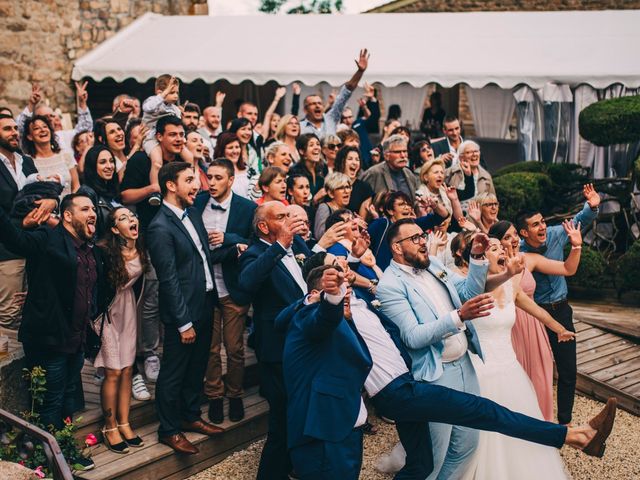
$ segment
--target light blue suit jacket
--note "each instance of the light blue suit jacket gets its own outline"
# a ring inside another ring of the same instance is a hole
[[[426,298],[421,287],[412,282],[396,263],[392,262],[390,266],[386,269],[377,289],[377,297],[381,304],[380,310],[399,327],[401,337],[409,352],[412,359],[412,372],[415,380],[431,382],[439,378],[443,372],[441,357],[444,346],[443,339],[459,332],[450,312],[439,318],[437,309],[431,298]],[[448,269],[435,257],[430,257],[430,265],[428,269],[447,289],[455,309],[461,308],[462,303],[484,292],[489,262],[471,261],[467,279]],[[470,350],[482,357],[481,347],[474,327],[470,322],[466,322],[466,334]]]

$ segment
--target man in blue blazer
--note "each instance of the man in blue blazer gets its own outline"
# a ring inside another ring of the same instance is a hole
[[[222,262],[213,265],[214,280],[218,294],[219,302],[213,315],[213,332],[204,388],[205,394],[209,400],[209,418],[212,423],[222,423],[224,419],[223,404],[224,395],[229,399],[229,420],[236,422],[244,418],[243,394],[244,362],[244,332],[249,305],[238,286],[239,272],[238,254],[246,249],[252,235],[252,222],[256,204],[232,192],[234,177],[234,166],[229,160],[223,158],[212,161],[207,170],[209,190],[198,195],[193,206],[202,214],[203,222],[208,234],[209,246],[212,252],[218,253],[227,249],[233,250]],[[227,370],[224,379],[222,374],[221,345],[223,341],[227,357]]]
[[[326,297],[339,295],[344,274],[329,264],[314,268],[308,275],[307,282],[310,293],[306,298],[295,303],[281,313],[276,320],[276,327],[287,332],[283,356],[285,385],[288,393],[287,412],[288,445],[296,474],[302,479],[323,478],[358,479],[362,457],[362,432],[360,428],[366,421],[367,415],[362,398],[362,387],[371,368],[372,360],[366,345],[346,316],[342,302],[330,303]],[[317,462],[317,451],[324,451],[325,462]]]
[[[200,419],[200,404],[212,330],[212,310],[216,300],[207,235],[199,213],[192,207],[198,188],[193,170],[187,162],[169,162],[159,170],[159,183],[164,202],[149,225],[146,238],[152,263],[156,271],[159,283],[159,303],[161,319],[165,325],[162,361],[156,389],[156,405],[160,424],[158,432],[160,442],[166,444],[179,453],[195,454],[200,451],[184,437],[183,431],[192,431],[208,435],[220,434],[223,430]]]
[[[281,311],[307,294],[307,287],[302,275],[300,262],[311,254],[305,243],[298,235],[305,228],[304,221],[298,217],[291,217],[285,205],[275,201],[264,203],[256,209],[253,222],[256,239],[240,258],[239,288],[246,294],[246,301],[253,302],[254,342],[256,355],[260,366],[260,383],[261,393],[269,402],[269,430],[262,454],[257,479],[262,480],[286,480],[290,471],[290,462],[287,451],[286,410],[286,395],[282,370],[282,356],[285,334],[274,329],[274,321]]]
[[[487,309],[492,306],[490,298],[483,296],[488,268],[488,262],[471,259],[469,273],[466,278],[446,268],[434,257],[429,257],[427,249],[427,234],[411,219],[404,219],[395,223],[389,230],[389,239],[396,238],[389,246],[393,259],[380,282],[377,292],[382,312],[399,327],[402,340],[412,357],[412,374],[416,380],[444,386],[463,392],[479,395],[480,388],[468,351],[478,354],[482,359],[482,351],[473,325],[468,321],[478,316],[476,306],[485,300]],[[434,470],[428,479],[461,477],[478,444],[478,431],[470,428],[435,423],[430,425],[429,431],[433,450]],[[484,236],[475,236],[473,249],[484,251],[481,240]]]
[[[398,327],[383,314],[348,291],[345,283],[336,288],[335,276],[322,284],[322,298],[317,291],[317,283],[307,300],[311,305],[300,302],[276,320],[280,327],[289,326],[284,354],[287,391],[289,399],[288,425],[291,437],[289,444],[297,475],[304,480],[319,479],[356,479],[362,451],[357,435],[351,431],[360,423],[358,392],[364,387],[378,411],[386,417],[395,420],[398,433],[407,453],[407,465],[396,475],[395,479],[424,479],[434,469],[429,440],[429,422],[449,423],[476,429],[492,431],[559,449],[565,443],[582,450],[588,455],[601,456],[605,441],[612,429],[616,408],[616,399],[611,399],[601,413],[584,426],[570,428],[532,418],[509,410],[490,400],[448,388],[414,380],[410,373],[411,359],[402,341]],[[363,382],[358,382],[370,367]],[[352,348],[350,357],[346,349],[348,345]]]

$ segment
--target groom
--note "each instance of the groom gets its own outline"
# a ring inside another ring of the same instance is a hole
[[[414,379],[476,395],[480,394],[479,384],[468,353],[468,349],[483,358],[481,348],[473,325],[467,321],[486,315],[493,306],[490,295],[484,295],[488,266],[483,253],[486,246],[478,239],[473,245],[479,251],[472,251],[469,272],[466,278],[446,269],[436,258],[429,258],[427,251],[427,234],[417,230],[414,220],[404,218],[391,227],[388,238],[396,237],[390,244],[393,260],[378,285],[377,297],[381,303],[381,311],[398,326],[402,340],[412,359],[412,374]],[[434,470],[428,479],[459,478],[465,470],[477,447],[479,436],[478,430],[448,424],[432,423],[429,427]],[[409,475],[423,470],[426,459],[421,454],[416,458],[407,457],[403,473]],[[429,438],[426,434],[420,441],[425,443],[418,451],[429,450]]]

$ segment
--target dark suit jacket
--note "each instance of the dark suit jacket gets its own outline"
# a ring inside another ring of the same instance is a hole
[[[237,304],[241,305],[242,301],[246,301],[246,295],[243,295],[238,285],[240,269],[237,255],[232,255],[228,249],[229,255],[221,257],[215,257],[219,250],[232,248],[235,252],[237,244],[249,244],[251,241],[253,228],[252,223],[255,210],[258,206],[253,202],[233,193],[229,209],[229,216],[222,246],[213,250],[214,259],[214,263],[217,263],[216,258],[221,258],[222,269],[224,282],[232,300]],[[209,192],[200,192],[193,205],[201,214],[207,206],[210,199]]]
[[[74,301],[77,279],[77,257],[71,236],[60,223],[55,229],[44,226],[31,231],[25,231],[15,227],[2,209],[0,209],[0,241],[13,252],[27,259],[26,267],[29,289],[23,311],[23,317],[18,339],[23,343],[56,349],[65,345],[72,319]],[[92,251],[96,262],[97,280],[93,295],[92,313],[96,315],[105,310],[110,298],[110,292],[105,280],[103,260],[100,249],[94,247]]]
[[[178,328],[191,322],[195,324],[213,312],[207,310],[206,291],[206,279],[202,258],[189,233],[175,213],[163,204],[148,226],[146,240],[152,263],[156,271],[159,283],[159,306],[161,319],[166,325]],[[190,206],[187,211],[204,249],[207,261],[211,267],[211,259],[208,247],[207,234],[198,211]]]
[[[353,325],[343,317],[343,301],[336,306],[324,300],[307,306],[300,300],[283,311],[276,319],[276,328],[286,332],[283,360],[284,379],[287,392],[287,429],[288,447],[293,448],[316,439],[332,442],[339,442],[345,439],[353,429],[360,410],[362,388],[372,365],[372,360],[366,344]]]
[[[18,192],[18,187],[9,171],[2,161],[0,161],[0,207],[5,213],[9,214],[13,205],[14,200]],[[22,170],[25,176],[37,173],[37,169],[31,157],[22,154],[23,161]],[[0,261],[16,259],[21,257],[8,250],[0,243]]]
[[[254,242],[240,258],[240,269],[239,286],[245,296],[243,303],[253,303],[254,311],[253,315],[256,357],[262,362],[281,363],[285,333],[274,330],[274,321],[278,314],[286,307],[303,297],[304,293],[281,261],[286,252],[277,242],[269,246],[257,238]],[[292,247],[293,251],[296,255],[303,254],[308,257],[312,254],[302,239],[296,235]]]

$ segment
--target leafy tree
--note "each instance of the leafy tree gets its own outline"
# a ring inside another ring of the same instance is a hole
[[[342,11],[343,4],[343,0],[300,0],[300,5],[289,9],[286,13],[291,14],[304,14],[315,13],[328,14]],[[289,1],[287,0],[261,0],[260,11],[266,13],[278,13],[283,5]]]

